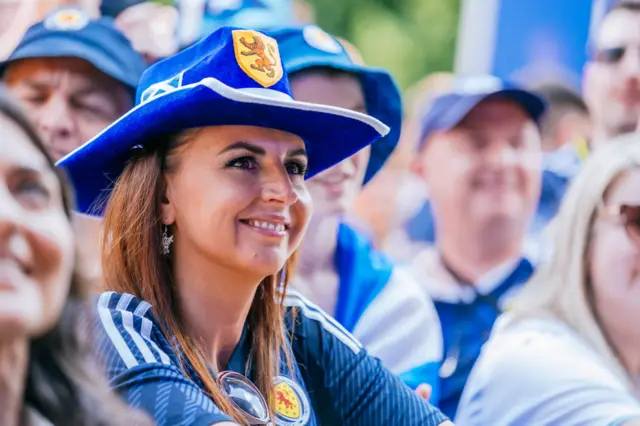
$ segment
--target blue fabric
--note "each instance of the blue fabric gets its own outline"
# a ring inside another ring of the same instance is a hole
[[[224,27],[179,53],[153,65],[144,73],[138,86],[136,107],[122,117],[89,142],[62,159],[57,165],[67,169],[76,190],[78,208],[81,212],[96,215],[102,215],[105,199],[128,161],[140,150],[154,149],[153,144],[164,136],[189,128],[220,125],[251,125],[276,129],[296,134],[304,140],[309,160],[307,177],[311,177],[349,157],[387,133],[388,128],[377,120],[366,115],[331,107],[297,102],[292,99],[290,86],[281,61],[272,63],[274,72],[282,71],[282,77],[268,82],[268,89],[242,69],[236,57],[233,32],[240,29]],[[247,42],[272,42],[264,34],[253,32],[251,37],[258,38]],[[277,58],[277,49],[273,49],[273,57]]]
[[[17,60],[33,58],[70,57],[86,60],[99,70],[122,83],[132,91],[134,91],[145,68],[144,60],[133,48],[130,41],[115,27],[112,18],[102,18],[98,20],[91,20],[79,9],[70,7],[55,10],[42,21],[32,26],[6,61],[0,64],[0,75],[8,64]],[[67,28],[55,26],[56,19],[63,14],[71,15],[80,22],[85,21],[87,24],[76,29],[73,27]]]
[[[343,223],[339,226],[337,246],[335,254],[336,269],[339,277],[339,291],[334,318],[349,331],[353,331],[360,318],[372,301],[378,296],[389,280],[393,271],[394,266],[390,260],[380,252],[375,251],[367,238],[349,226]]]
[[[562,201],[571,181],[570,177],[562,175],[550,170],[543,170],[542,181],[541,195],[537,211],[532,226],[532,233],[538,233],[554,218],[558,211]]]
[[[382,167],[397,145],[400,135],[402,123],[402,102],[400,92],[389,72],[383,69],[358,65],[354,63],[340,43],[333,37],[314,25],[309,25],[299,28],[286,28],[275,30],[271,33],[278,42],[286,71],[291,75],[297,72],[318,67],[326,67],[355,74],[360,79],[365,98],[367,113],[384,123],[390,128],[389,134],[373,143],[371,147],[371,155],[365,175],[364,183],[368,183]]]
[[[435,343],[432,338],[426,342],[417,342],[410,339],[424,339],[429,336],[429,332],[440,333],[440,327],[437,322],[429,324],[431,317],[421,310],[412,311],[411,307],[408,312],[414,312],[414,316],[400,312],[402,302],[406,306],[409,297],[418,297],[424,295],[412,293],[411,282],[407,282],[397,277],[396,283],[392,279],[395,265],[382,253],[376,250],[366,236],[343,222],[339,227],[336,251],[334,256],[336,269],[339,277],[339,288],[334,317],[343,327],[358,338],[357,330],[358,324],[371,331],[376,325],[363,323],[361,319],[365,313],[371,310],[374,301],[379,300],[375,306],[394,304],[399,308],[394,311],[389,310],[384,314],[387,321],[413,320],[422,326],[409,329],[405,326],[380,323],[380,332],[374,335],[368,334],[364,343],[378,347],[384,355],[379,355],[383,363],[407,385],[414,390],[423,382],[432,386],[432,394],[431,401],[437,401],[439,390],[438,371],[441,359],[437,350],[429,351],[429,344],[436,344],[440,347],[441,337]],[[412,366],[407,365],[407,354],[408,350],[419,350],[421,355],[411,358]],[[391,338],[385,333],[399,333],[411,336],[405,340]],[[393,292],[408,291],[404,297],[384,291],[390,285]],[[380,313],[375,316],[380,319]]]
[[[439,370],[441,366],[441,362],[431,362],[412,369],[400,374],[399,377],[404,383],[412,389],[416,389],[420,385],[425,383],[431,385],[431,395],[429,400],[432,404],[437,405],[440,398],[440,384],[438,378],[439,374]],[[434,378],[430,380],[424,378]]]
[[[541,97],[510,82],[504,81],[492,76],[474,76],[472,77],[459,77],[455,82],[452,90],[437,97],[431,102],[427,109],[421,112],[421,130],[419,142],[420,149],[424,144],[426,136],[435,131],[445,131],[454,128],[478,104],[490,97],[502,97],[510,99],[522,106],[536,122],[541,118],[546,108],[546,103]]]
[[[333,320],[300,297],[289,295],[284,302],[287,307],[286,324],[288,333],[292,333],[291,346],[287,347],[294,361],[294,371],[289,371],[282,357],[283,369],[281,375],[292,379],[302,390],[302,405],[310,410],[307,426],[330,426],[339,425],[362,426],[412,426],[416,425],[433,426],[439,425],[447,419],[441,412],[424,401],[381,366],[379,361],[369,356],[356,341]],[[173,425],[182,424],[207,426],[229,419],[204,392],[201,383],[191,377],[192,369],[187,365],[187,376],[182,372],[178,358],[147,303],[127,294],[108,292],[100,296],[97,315],[98,351],[105,364],[110,383],[130,405],[148,412],[159,425]],[[251,346],[250,330],[246,329],[231,358],[228,368],[245,375]],[[279,419],[275,424],[284,426],[297,424]],[[249,377],[253,379],[255,372],[251,371]]]
[[[115,18],[122,12],[128,8],[147,1],[148,0],[102,0],[100,6],[100,12],[102,16],[109,16]]]
[[[534,267],[531,262],[526,259],[522,259],[513,272],[488,295],[476,297],[472,303],[452,303],[433,300],[442,325],[445,363],[448,355],[457,354],[457,367],[450,376],[441,379],[441,393],[439,407],[447,415],[454,418],[463,389],[471,370],[479,355],[482,347],[488,339],[495,320],[501,312],[495,308],[494,302],[499,305],[505,294],[523,285],[534,274]]]

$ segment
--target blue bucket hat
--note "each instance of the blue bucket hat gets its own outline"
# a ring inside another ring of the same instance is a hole
[[[363,66],[354,63],[344,47],[333,37],[315,25],[309,25],[299,28],[282,28],[272,32],[273,37],[278,41],[285,68],[289,75],[305,70],[317,67],[326,67],[355,74],[360,79],[364,93],[367,113],[386,124],[390,129],[386,137],[380,139],[371,145],[371,155],[367,168],[364,181],[366,184],[380,170],[397,145],[400,135],[402,123],[402,102],[400,93],[392,77],[386,70]]]
[[[419,142],[420,149],[424,146],[426,138],[434,131],[446,131],[454,128],[479,104],[485,100],[496,97],[509,99],[517,103],[538,123],[546,109],[546,103],[541,97],[515,84],[505,81],[493,76],[458,77],[454,82],[451,90],[434,98],[427,109],[421,112],[421,130]]]
[[[83,59],[105,74],[120,82],[134,92],[140,77],[145,69],[143,58],[135,51],[127,38],[115,27],[111,18],[102,18],[98,20],[92,20],[80,9],[76,7],[68,7],[55,10],[42,21],[30,27],[19,44],[6,61],[0,63],[0,76],[9,64],[22,59],[67,57]]]
[[[288,79],[281,61],[277,41],[257,31],[228,27],[223,27],[190,47],[153,65],[143,74],[138,89],[136,106],[97,136],[59,161],[58,165],[68,171],[76,190],[78,209],[83,213],[101,215],[101,200],[107,195],[128,161],[140,147],[148,147],[157,137],[190,128],[221,125],[248,125],[277,129],[297,135],[305,142],[309,162],[307,176],[311,177],[345,159],[388,133],[388,127],[371,116],[339,108],[294,101]]]

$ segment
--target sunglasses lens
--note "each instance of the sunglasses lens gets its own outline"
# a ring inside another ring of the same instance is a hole
[[[217,381],[220,386],[225,392],[233,404],[242,411],[247,419],[253,424],[266,424],[269,420],[268,408],[264,398],[252,382],[244,376],[235,372],[229,371],[220,373],[218,377]]]
[[[621,207],[621,215],[624,217],[626,229],[633,240],[640,243],[640,206],[633,206],[625,205]]]
[[[599,49],[596,54],[596,59],[601,62],[608,63],[616,63],[621,60],[625,53],[625,47],[615,47],[613,48]]]

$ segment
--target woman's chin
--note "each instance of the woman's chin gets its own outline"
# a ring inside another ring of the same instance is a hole
[[[273,255],[269,256],[257,256],[250,259],[245,263],[245,268],[251,271],[260,277],[265,277],[278,274],[286,264],[288,257],[283,255]]]

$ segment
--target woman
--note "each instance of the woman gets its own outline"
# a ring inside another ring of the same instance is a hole
[[[81,278],[80,266],[77,261],[70,215],[70,200],[66,185],[52,163],[34,129],[7,94],[0,87],[0,139],[3,143],[0,158],[0,422],[3,426],[28,425],[128,425],[134,423],[125,405],[109,392],[105,381],[96,374],[96,366],[86,334],[79,326],[89,320],[90,311],[84,306],[89,290]]]
[[[634,133],[607,143],[589,158],[569,190],[552,227],[555,255],[532,279],[515,301],[511,310],[501,318],[466,384],[457,417],[459,425],[563,425],[640,426],[640,328],[640,191],[640,136]]]
[[[224,27],[176,55],[152,66],[141,79],[138,105],[99,136],[61,161],[77,185],[79,205],[84,212],[101,214],[106,196],[104,262],[105,284],[111,291],[101,295],[98,308],[105,340],[101,348],[113,385],[130,403],[151,413],[159,424],[220,425],[239,424],[314,425],[442,424],[446,419],[370,358],[356,341],[338,325],[300,297],[285,292],[293,255],[308,224],[311,206],[304,179],[326,169],[374,141],[389,129],[373,118],[347,110],[293,101],[275,40],[259,32]]]

